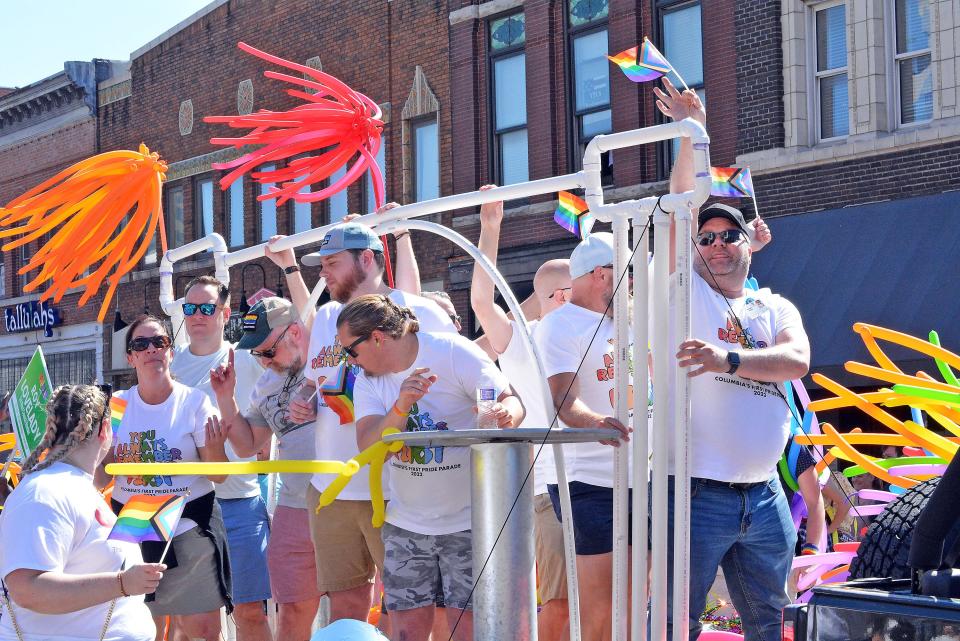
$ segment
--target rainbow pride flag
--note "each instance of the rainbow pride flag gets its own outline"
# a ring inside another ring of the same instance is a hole
[[[558,205],[554,215],[554,222],[581,239],[588,237],[594,221],[586,202],[574,194],[564,191],[558,193]]]
[[[115,397],[110,397],[109,404],[110,411],[112,432],[116,434],[126,410],[127,402],[121,398]]]
[[[711,195],[720,197],[751,198],[755,197],[751,174],[749,168],[735,168],[711,167],[710,171],[712,179]]]
[[[340,365],[337,377],[324,384],[320,389],[327,406],[338,415],[341,426],[354,422],[354,411],[353,394],[356,375],[352,366],[345,362]]]
[[[632,81],[637,83],[655,80],[667,74],[672,70],[672,66],[648,39],[644,38],[642,45],[629,48],[613,56],[608,56],[609,60],[618,65],[623,73]]]
[[[162,495],[136,495],[131,497],[122,509],[107,539],[137,543],[145,541],[169,541],[173,536],[185,505],[185,497],[173,494]]]

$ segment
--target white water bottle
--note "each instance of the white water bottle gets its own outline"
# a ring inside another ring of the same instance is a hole
[[[495,386],[489,381],[482,381],[476,390],[477,414],[477,429],[494,429],[498,428],[498,423],[493,410],[497,402],[497,396]]]

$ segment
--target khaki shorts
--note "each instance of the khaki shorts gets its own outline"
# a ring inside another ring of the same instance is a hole
[[[538,592],[540,603],[545,604],[553,599],[568,599],[562,526],[556,515],[549,495],[545,493],[534,497],[535,519],[535,543],[538,583]]]
[[[318,589],[322,592],[336,592],[348,590],[373,582],[377,568],[383,568],[384,550],[380,530],[372,525],[372,505],[370,501],[336,500],[316,513],[320,493],[311,483],[307,491],[307,507],[310,523],[310,531],[315,553]]]

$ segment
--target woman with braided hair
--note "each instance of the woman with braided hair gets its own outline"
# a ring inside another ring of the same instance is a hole
[[[7,499],[0,521],[0,576],[3,582],[3,603],[0,618],[0,638],[4,641],[41,639],[76,640],[147,641],[154,638],[155,627],[142,595],[154,592],[166,567],[160,564],[144,564],[137,545],[107,539],[115,518],[93,483],[94,472],[113,442],[106,395],[95,386],[71,385],[59,387],[48,402],[46,429],[42,442],[24,464],[25,478]],[[41,453],[48,453],[41,463]]]

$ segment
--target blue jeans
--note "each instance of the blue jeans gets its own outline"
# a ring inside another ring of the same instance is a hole
[[[736,489],[703,479],[691,478],[690,585],[690,640],[695,641],[701,630],[699,619],[705,608],[707,595],[716,578],[717,568],[721,567],[733,603],[742,619],[745,641],[780,641],[781,609],[788,604],[786,585],[794,554],[796,535],[791,515],[778,478],[774,476],[770,481],[754,485],[747,489]],[[674,496],[671,476],[668,501],[669,507],[668,594],[672,594],[673,541],[672,537]],[[668,614],[668,638],[672,638],[672,614]]]

